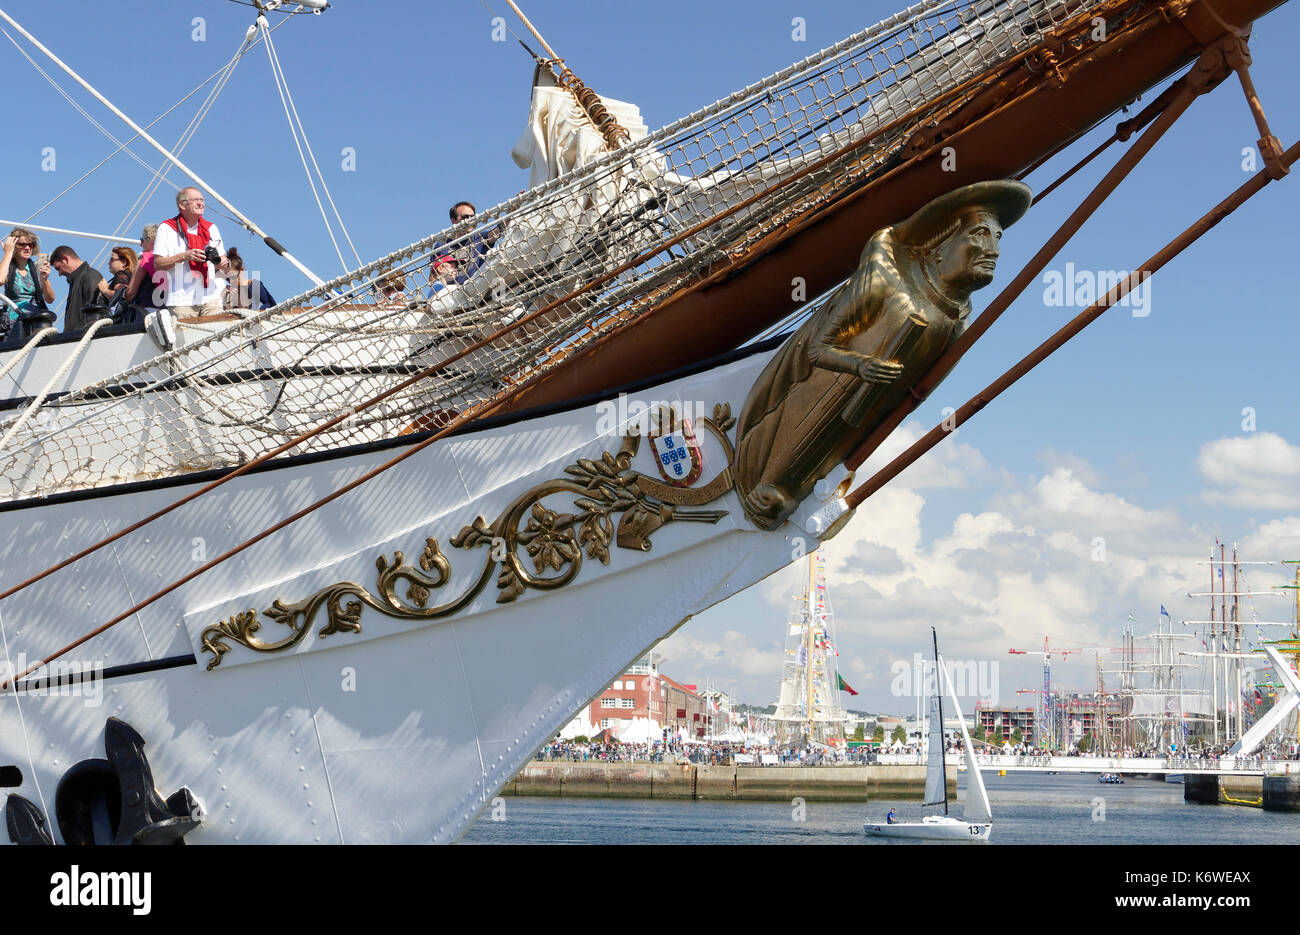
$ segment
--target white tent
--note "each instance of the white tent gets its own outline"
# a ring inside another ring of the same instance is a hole
[[[714,740],[720,742],[729,742],[738,743],[745,742],[746,738],[743,732],[738,729],[733,727],[725,732],[714,737]]]
[[[585,710],[580,713],[559,732],[560,739],[570,740],[578,736],[592,737],[598,730],[588,721]]]
[[[658,723],[646,718],[634,718],[627,722],[619,732],[619,741],[625,743],[652,743],[662,739],[662,728]]]

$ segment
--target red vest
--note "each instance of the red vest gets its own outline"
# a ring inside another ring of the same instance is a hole
[[[193,234],[189,233],[182,214],[167,220],[163,223],[173,229],[187,243],[187,249],[196,249],[203,250],[208,244],[211,238],[210,233],[211,223],[201,217],[197,220],[197,233]],[[209,284],[208,265],[206,260],[196,262],[192,261],[189,264],[190,269],[201,276],[205,287]]]

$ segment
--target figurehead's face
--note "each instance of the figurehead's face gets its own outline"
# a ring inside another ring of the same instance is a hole
[[[955,292],[970,292],[992,283],[1000,251],[999,244],[1003,231],[995,215],[985,209],[973,208],[964,212],[960,229],[937,249],[936,270],[940,282],[945,289]]]

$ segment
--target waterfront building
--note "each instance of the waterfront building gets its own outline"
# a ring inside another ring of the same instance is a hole
[[[635,721],[649,722],[658,740],[666,730],[670,738],[704,739],[707,731],[710,706],[694,685],[685,685],[660,672],[657,663],[650,658],[643,658],[612,681],[587,709],[587,718],[597,730],[612,730],[615,736],[622,737]],[[731,701],[727,698],[727,710],[731,709]]]
[[[984,728],[986,737],[990,739],[999,731],[1008,741],[1017,727],[1021,730],[1023,742],[1033,745],[1038,739],[1036,730],[1035,711],[1034,707],[1022,707],[994,706],[978,701],[975,708],[976,724]]]

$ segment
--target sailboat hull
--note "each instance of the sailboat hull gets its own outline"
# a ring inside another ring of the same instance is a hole
[[[926,818],[921,822],[914,822],[886,824],[864,824],[864,831],[869,836],[890,838],[949,841],[988,842],[991,835],[991,823],[971,823],[948,817]]]

